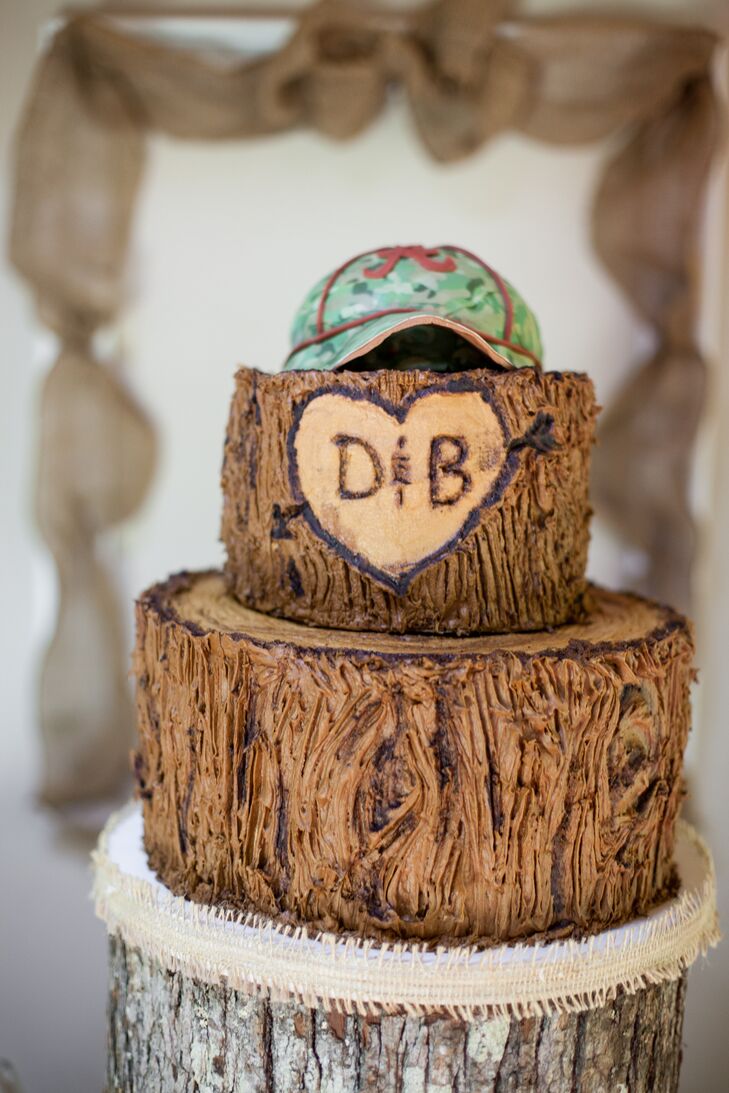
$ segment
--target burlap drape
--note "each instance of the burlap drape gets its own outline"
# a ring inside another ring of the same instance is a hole
[[[45,385],[41,418],[38,507],[41,528],[57,564],[61,591],[57,628],[46,658],[41,688],[47,798],[60,802],[111,790],[124,768],[130,721],[125,685],[124,643],[112,580],[98,555],[98,537],[137,508],[153,473],[154,428],[118,380],[93,354],[93,333],[116,315],[123,303],[125,257],[147,132],[158,131],[182,138],[240,139],[307,126],[340,140],[354,136],[378,116],[391,83],[403,87],[417,131],[432,155],[442,162],[464,157],[501,130],[514,129],[544,141],[575,144],[619,133],[622,142],[606,169],[594,206],[594,242],[601,259],[655,334],[656,354],[636,369],[617,401],[605,414],[594,479],[595,504],[649,560],[643,589],[683,607],[687,604],[694,533],[686,496],[690,455],[702,404],[705,366],[696,343],[695,244],[709,162],[718,137],[717,104],[709,73],[715,38],[708,32],[636,20],[573,16],[545,19],[511,17],[507,0],[441,0],[424,9],[388,15],[329,1],[305,11],[292,38],[279,52],[254,62],[219,58],[143,39],[100,11],[74,18],[59,31],[39,64],[19,131],[11,258],[34,290],[42,320],[58,334],[62,349]],[[564,364],[589,369],[589,360]]]

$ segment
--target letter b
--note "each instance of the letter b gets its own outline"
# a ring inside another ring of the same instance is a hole
[[[472,476],[462,467],[469,455],[468,444],[464,438],[444,435],[434,436],[431,442],[429,464],[430,502],[433,507],[448,506],[455,504],[472,489]],[[448,479],[457,481],[456,490],[448,489]]]

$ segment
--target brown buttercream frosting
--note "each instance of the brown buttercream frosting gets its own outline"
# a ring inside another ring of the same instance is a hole
[[[593,386],[586,374],[538,372],[530,367],[507,372],[478,369],[456,376],[429,371],[297,372],[269,375],[245,368],[238,371],[227,431],[222,480],[224,497],[222,536],[227,552],[226,575],[229,588],[241,602],[263,612],[313,625],[357,630],[467,634],[541,629],[581,618],[589,529],[588,477],[596,411]]]
[[[137,607],[136,671],[140,742],[135,767],[145,815],[145,843],[151,865],[170,888],[193,899],[266,912],[294,924],[379,938],[470,939],[491,942],[598,930],[644,912],[672,890],[674,825],[681,794],[682,755],[688,731],[692,641],[684,618],[635,596],[590,589],[585,622],[550,632],[456,639],[318,630],[258,614],[228,596],[221,574],[180,575],[144,594]]]

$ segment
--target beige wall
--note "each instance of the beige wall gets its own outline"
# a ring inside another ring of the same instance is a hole
[[[158,425],[162,439],[162,464],[144,512],[107,545],[117,559],[128,601],[145,584],[179,568],[218,562],[219,462],[233,370],[238,361],[274,370],[284,355],[290,316],[312,280],[347,255],[375,244],[401,241],[460,242],[487,257],[519,286],[542,320],[548,367],[587,368],[607,401],[648,341],[623,300],[591,256],[587,239],[590,198],[606,148],[552,149],[512,136],[502,138],[466,163],[445,168],[430,163],[415,139],[402,106],[397,104],[357,142],[339,147],[308,133],[220,147],[153,140],[135,231],[130,268],[128,307],[107,345]],[[86,898],[85,852],[60,839],[50,821],[30,807],[36,756],[31,691],[35,658],[53,609],[52,570],[32,528],[33,411],[38,384],[53,348],[36,330],[26,292],[4,267],[0,269],[0,344],[5,371],[2,430],[4,576],[0,661],[6,668],[5,731],[0,749],[0,839],[7,844],[14,899],[0,901],[1,928],[19,938],[11,947],[0,938],[0,1053],[15,1059],[29,1091],[99,1089],[103,1050],[104,942]],[[722,650],[729,648],[729,587],[722,562],[729,545],[729,384],[726,370],[729,330],[722,329],[724,257],[729,242],[725,176],[718,176],[713,189],[704,260],[711,283],[703,325],[705,340],[715,359],[711,413],[702,447],[696,496],[704,543],[696,600],[703,675],[699,723],[691,751],[692,807],[713,842],[724,878],[729,882],[729,840],[723,838],[729,746],[722,719],[727,692]],[[693,977],[683,1089],[718,1090],[729,1059],[725,1038],[716,1033],[729,978],[729,959],[723,950]],[[0,208],[7,205],[8,136],[34,59],[37,29],[56,7],[41,0],[0,1],[0,149],[5,169],[0,177]],[[614,585],[639,562],[597,527],[590,572]],[[720,17],[723,5],[654,1],[641,7],[689,18],[707,10]],[[533,0],[532,11],[574,6]]]

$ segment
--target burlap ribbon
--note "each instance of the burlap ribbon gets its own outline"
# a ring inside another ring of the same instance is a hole
[[[105,792],[119,775],[130,720],[123,692],[124,658],[111,582],[95,555],[98,534],[134,511],[150,480],[154,463],[153,429],[131,397],[93,354],[92,334],[117,314],[123,302],[125,258],[147,131],[210,140],[250,138],[307,125],[338,140],[355,136],[382,111],[388,84],[403,86],[418,133],[433,157],[446,162],[470,154],[496,133],[512,128],[550,143],[576,143],[621,134],[594,203],[594,241],[600,257],[655,335],[656,354],[636,371],[604,420],[594,479],[596,504],[626,539],[648,555],[644,589],[679,606],[686,606],[694,534],[686,497],[689,462],[703,397],[705,366],[696,344],[695,244],[709,162],[717,140],[717,104],[710,78],[713,34],[644,21],[586,16],[510,19],[506,0],[440,0],[424,9],[388,14],[328,1],[303,12],[294,37],[278,52],[255,61],[217,57],[142,38],[99,11],[75,17],[62,28],[40,60],[19,131],[11,257],[36,294],[41,318],[59,335],[63,347],[45,388],[41,428],[39,508],[41,526],[57,563],[62,590],[57,629],[44,667],[42,712],[47,764],[46,797],[59,801]],[[589,370],[589,360],[563,364]]]
[[[680,894],[645,918],[582,940],[483,948],[459,945],[430,948],[418,943],[377,944],[369,940],[294,930],[262,915],[240,915],[215,906],[203,906],[172,895],[150,872],[142,846],[142,815],[138,804],[111,818],[95,852],[95,908],[109,930],[165,968],[211,984],[224,984],[242,991],[350,1012],[426,1012],[443,1010],[468,1019],[477,1014],[514,1014],[520,1017],[581,1011],[602,1006],[622,992],[632,993],[652,984],[674,979],[719,939],[713,866],[708,850],[687,824],[680,827],[676,857],[683,886]]]

